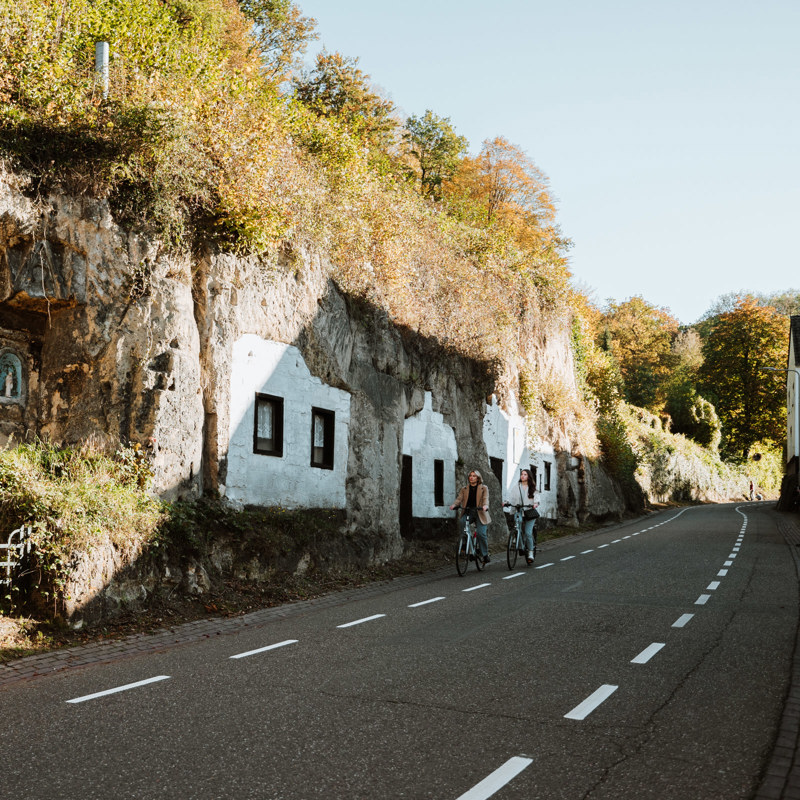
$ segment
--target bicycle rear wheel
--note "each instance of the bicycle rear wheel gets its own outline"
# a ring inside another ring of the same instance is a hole
[[[480,552],[480,547],[476,537],[473,537],[472,542],[473,542],[473,546],[475,563],[476,567],[479,572],[483,570],[485,565],[483,559],[483,557]]]
[[[467,570],[469,562],[469,545],[466,533],[462,533],[458,539],[455,557],[457,571],[459,576],[463,576]]]
[[[515,532],[510,532],[509,534],[507,548],[507,563],[510,570],[514,568],[518,556],[517,537]]]

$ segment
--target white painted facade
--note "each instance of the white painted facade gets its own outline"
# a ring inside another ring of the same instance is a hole
[[[415,415],[405,420],[403,435],[403,455],[412,457],[412,516],[416,518],[444,518],[452,516],[449,506],[455,497],[455,465],[458,455],[454,430],[444,422],[443,415],[432,410],[432,394],[426,391],[423,409]],[[434,489],[434,460],[443,460],[443,505],[437,506],[435,502]]]
[[[800,406],[800,365],[799,361],[800,353],[795,350],[796,341],[800,339],[800,317],[794,316],[791,319],[791,326],[789,340],[789,350],[787,370],[787,441],[786,460],[790,464],[794,458],[800,457]]]
[[[350,416],[350,393],[325,384],[311,374],[300,351],[296,347],[247,334],[234,344],[231,371],[230,422],[227,478],[224,493],[229,499],[249,504],[290,508],[344,508],[346,504],[345,485],[347,469]],[[281,456],[254,453],[255,403],[257,393],[283,398],[283,450]],[[312,431],[312,407],[334,412],[333,469],[311,467]]]
[[[545,518],[557,519],[557,486],[558,476],[554,448],[548,443],[537,439],[529,449],[527,438],[526,419],[517,413],[506,413],[497,404],[493,395],[491,405],[487,404],[483,425],[483,436],[489,457],[502,460],[502,483],[504,498],[510,488],[518,483],[520,468],[532,469],[536,477],[536,489],[540,515]]]

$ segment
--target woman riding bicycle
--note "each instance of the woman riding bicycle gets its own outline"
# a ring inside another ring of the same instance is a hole
[[[535,508],[540,504],[535,501],[535,488],[531,472],[527,469],[521,469],[518,483],[510,487],[507,491],[504,505],[516,506],[520,505]],[[536,543],[534,535],[535,519],[526,519],[523,512],[523,532],[526,550],[526,560],[529,565],[534,562]]]
[[[481,552],[479,557],[482,557],[484,565],[489,563],[487,528],[491,522],[491,518],[488,512],[489,508],[489,499],[488,488],[483,483],[481,473],[473,469],[468,476],[468,486],[462,487],[459,491],[455,501],[450,507],[451,511],[460,505],[463,514],[469,514],[475,517],[476,529]]]

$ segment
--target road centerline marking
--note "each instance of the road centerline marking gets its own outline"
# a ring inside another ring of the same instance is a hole
[[[573,559],[577,557],[575,555],[571,555],[560,559],[560,561],[567,561]]]
[[[427,600],[412,604],[408,605],[409,608],[415,608],[447,599],[443,596],[439,596]]]
[[[723,577],[727,576],[729,570],[725,569],[720,569],[717,574],[718,577]]]
[[[604,685],[599,688],[590,696],[571,711],[564,715],[567,719],[583,720],[619,688],[615,685]]]
[[[507,580],[522,576],[526,574],[525,572],[518,572],[513,574],[503,577],[503,580]]]
[[[386,614],[378,614],[359,619],[354,621],[339,625],[337,625],[337,628],[346,628],[350,627],[371,621],[381,618],[386,616]]]
[[[483,583],[462,590],[462,592],[470,592],[479,589],[487,587],[491,585],[491,583]]]
[[[688,622],[693,618],[694,614],[685,613],[680,617],[676,621],[671,627],[676,628],[681,628],[685,627]]]
[[[497,792],[532,763],[532,758],[520,757],[511,758],[479,783],[456,799],[458,800],[486,800]]]
[[[238,659],[283,647],[298,642],[298,640],[287,640],[267,646],[230,656],[229,659]]]
[[[710,598],[710,595],[705,594],[701,594],[695,602],[696,605],[705,605]]]
[[[587,549],[589,550],[582,551],[581,554],[587,554],[595,551],[592,549]]]
[[[720,585],[721,581],[713,581],[707,586],[707,591],[713,591],[717,589]]]
[[[665,643],[652,643],[633,659],[632,659],[630,663],[639,664],[645,664],[656,654],[663,648],[665,647]]]
[[[136,688],[153,683],[168,679],[172,676],[163,675],[162,675],[102,691],[72,699],[66,701],[67,703],[74,704],[80,703],[101,697],[130,690]]]
[[[537,566],[536,569],[543,569],[549,567],[554,566],[554,563],[552,562],[549,563]]]

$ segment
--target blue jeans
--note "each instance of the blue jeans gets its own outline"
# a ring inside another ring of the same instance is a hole
[[[523,534],[525,542],[525,546],[528,551],[532,551],[535,546],[534,530],[535,524],[535,520],[523,520]]]
[[[471,522],[475,524],[480,552],[483,557],[488,557],[488,537],[487,533],[488,525],[481,523],[477,513],[477,510],[473,508],[463,509],[463,514],[469,516]]]

